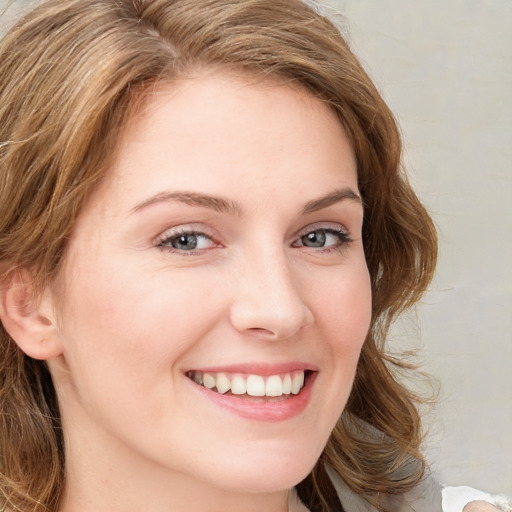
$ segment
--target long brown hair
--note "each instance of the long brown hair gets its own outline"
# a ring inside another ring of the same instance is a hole
[[[401,141],[394,117],[333,23],[299,0],[45,0],[12,28],[0,44],[0,278],[4,280],[20,267],[34,270],[37,288],[42,289],[56,275],[79,210],[112,161],[121,129],[139,99],[159,81],[172,82],[201,67],[215,66],[247,71],[257,76],[271,76],[301,86],[335,110],[351,141],[357,159],[359,185],[365,208],[363,236],[373,295],[373,320],[362,352],[350,400],[314,470],[298,487],[301,498],[314,511],[329,511],[335,496],[324,466],[327,462],[353,490],[378,505],[381,493],[401,494],[413,488],[423,476],[425,466],[420,452],[421,426],[414,396],[399,383],[395,373],[408,365],[385,354],[384,342],[391,320],[416,302],[431,280],[436,258],[436,234],[431,220],[409,185],[401,167]],[[0,476],[1,508],[37,512],[57,510],[64,480],[64,445],[56,396],[46,364],[25,356],[0,325]],[[413,457],[419,461],[414,471],[399,481],[392,474]]]

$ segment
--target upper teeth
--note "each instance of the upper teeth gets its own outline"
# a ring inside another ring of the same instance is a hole
[[[298,394],[304,385],[304,371],[298,370],[293,372],[265,377],[253,374],[248,375],[244,374],[230,374],[222,372],[214,373],[195,371],[188,372],[187,375],[197,383],[209,389],[213,389],[222,394],[226,393],[231,390],[231,394],[238,395],[247,394],[251,396],[257,396],[278,397],[283,395]]]

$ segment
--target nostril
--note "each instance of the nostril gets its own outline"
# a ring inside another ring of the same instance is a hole
[[[274,335],[276,335],[275,334],[272,330],[264,328],[249,328],[248,330],[252,332],[259,333]]]
[[[248,333],[258,337],[271,339],[276,338],[278,337],[276,333],[270,329],[254,327],[255,328],[251,328],[247,329]]]

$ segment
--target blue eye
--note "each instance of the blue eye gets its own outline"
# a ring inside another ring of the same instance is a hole
[[[159,243],[158,246],[181,251],[187,251],[202,250],[214,246],[214,242],[206,235],[202,233],[190,232],[183,232],[166,238]]]
[[[331,229],[317,229],[307,233],[299,238],[295,245],[313,248],[335,248],[349,242],[350,240],[349,236],[344,232]]]

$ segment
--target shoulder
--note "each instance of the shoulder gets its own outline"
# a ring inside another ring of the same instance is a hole
[[[462,512],[470,512],[470,507],[465,506],[471,502],[475,502],[474,507],[475,512],[497,510],[489,505],[491,504],[503,511],[512,512],[512,501],[504,495],[492,495],[467,486],[449,487],[443,487],[430,475],[426,475],[416,488],[409,492],[398,496],[387,495],[383,501],[384,510],[395,512]],[[378,512],[364,497],[353,492],[333,469],[326,465],[327,472],[335,488],[344,511],[349,512]]]
[[[442,491],[441,487],[431,475],[426,475],[418,485],[411,491],[402,495],[388,495],[384,497],[382,504],[385,510],[396,512],[442,512]],[[345,512],[378,512],[376,508],[366,501],[363,496],[359,495],[352,491],[332,468],[327,466],[326,470],[335,488],[343,508]]]

